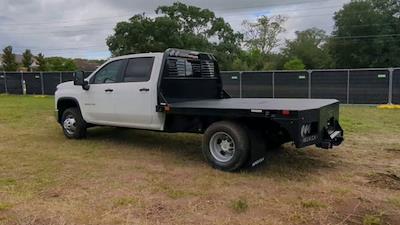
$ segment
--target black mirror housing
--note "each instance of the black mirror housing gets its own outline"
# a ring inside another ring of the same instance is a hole
[[[85,75],[84,71],[78,71],[74,73],[74,85],[79,86],[83,86],[81,87],[85,90],[89,90],[89,82],[85,80]]]

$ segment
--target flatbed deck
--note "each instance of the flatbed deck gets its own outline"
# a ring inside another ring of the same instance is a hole
[[[177,101],[169,104],[172,109],[213,109],[240,110],[279,110],[300,111],[304,111],[308,110],[319,109],[322,107],[338,103],[338,100],[328,99],[286,99],[244,98],[240,99],[234,98],[228,99],[217,99],[203,100]]]

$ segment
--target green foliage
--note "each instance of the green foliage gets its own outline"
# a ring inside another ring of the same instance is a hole
[[[46,59],[48,67],[48,71],[73,71],[77,70],[77,67],[72,59],[68,59],[60,57],[50,57]]]
[[[400,5],[397,0],[355,0],[343,6],[343,9],[335,14],[335,28],[332,34],[338,37],[332,39],[330,45],[330,51],[338,68],[383,67],[394,67],[400,65],[400,57],[398,57],[400,50],[400,42],[397,36],[392,35],[400,33],[400,20],[399,16],[400,9]]]
[[[265,54],[261,52],[262,51],[255,49],[257,50],[254,50],[244,51],[240,53],[239,57],[234,60],[232,64],[232,70],[249,71],[258,71],[275,70],[281,68],[282,61],[283,59],[281,54]]]
[[[119,22],[114,29],[114,34],[107,38],[107,45],[114,56],[122,55],[132,53],[163,51],[169,48],[179,48],[190,49],[200,51],[206,51],[214,53],[219,60],[221,68],[228,69],[232,62],[237,57],[240,52],[240,42],[242,38],[242,34],[234,32],[230,25],[221,18],[216,17],[214,13],[207,9],[203,9],[193,6],[188,6],[182,3],[177,2],[170,6],[159,6],[156,11],[159,17],[153,18],[147,17],[143,14],[134,15],[128,22]]]
[[[304,70],[305,68],[305,66],[301,59],[295,58],[289,61],[284,64],[284,69],[287,70]]]
[[[31,66],[33,62],[33,54],[32,56],[31,50],[27,49],[26,49],[24,53],[23,52],[22,64],[26,69],[30,70]]]
[[[306,69],[311,69],[332,68],[332,60],[326,47],[327,36],[324,30],[319,29],[315,28],[311,28],[304,31],[296,31],[296,39],[286,41],[286,46],[283,50],[283,54],[285,58],[290,59],[296,58],[301,60],[304,64]]]
[[[46,59],[42,53],[39,53],[37,57],[36,56],[36,60],[38,64],[38,71],[47,71],[47,63]]]
[[[2,66],[4,71],[16,71],[18,68],[18,63],[17,65],[15,54],[13,54],[13,50],[12,46],[8,46],[3,49],[2,62]]]
[[[280,34],[284,31],[283,24],[287,19],[281,16],[266,17],[268,16],[263,16],[259,18],[254,22],[244,21],[242,25],[245,27],[245,43],[248,48],[252,50],[258,50],[267,55],[270,54],[273,49],[278,46],[279,41],[278,36]]]

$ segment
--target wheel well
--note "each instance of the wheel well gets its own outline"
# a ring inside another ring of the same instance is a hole
[[[58,112],[57,119],[59,123],[61,122],[61,118],[65,110],[69,108],[75,107],[79,108],[79,105],[76,99],[68,98],[64,99],[62,99],[58,100],[57,104],[57,108]]]

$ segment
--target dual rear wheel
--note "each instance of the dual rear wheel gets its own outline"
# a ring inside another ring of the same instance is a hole
[[[239,123],[228,121],[221,121],[213,124],[207,129],[203,137],[203,145],[202,150],[204,156],[210,165],[217,169],[231,172],[236,171],[244,167],[251,159],[251,155],[257,152],[264,152],[266,147],[266,142],[261,133],[247,128],[247,127]]]

